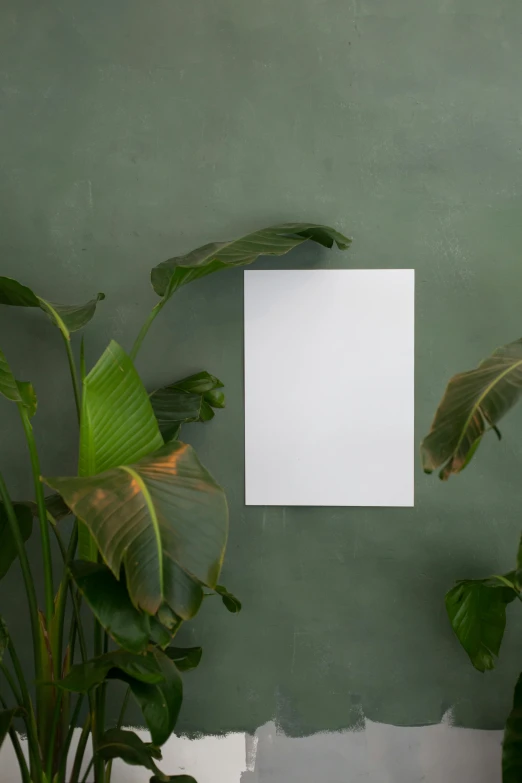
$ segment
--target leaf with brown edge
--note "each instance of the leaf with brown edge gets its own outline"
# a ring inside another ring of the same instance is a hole
[[[451,379],[436,412],[430,431],[421,444],[422,467],[427,474],[442,466],[439,476],[445,481],[450,475],[460,473],[471,461],[486,431],[492,429],[499,435],[497,424],[519,400],[522,394],[522,340],[518,340],[496,350],[490,357],[481,362],[476,369],[456,375]]]

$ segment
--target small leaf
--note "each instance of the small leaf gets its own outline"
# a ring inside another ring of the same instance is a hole
[[[153,268],[151,274],[151,282],[156,293],[167,300],[183,285],[217,271],[224,269],[251,264],[261,256],[281,256],[309,239],[331,249],[335,241],[339,249],[347,249],[352,241],[333,228],[316,224],[298,223],[288,223],[260,230],[232,241],[207,244],[185,255],[169,259]]]
[[[12,722],[14,718],[23,714],[24,710],[20,707],[16,707],[16,708],[0,711],[0,749],[11,727]]]
[[[202,648],[198,647],[186,648],[170,647],[165,650],[165,654],[173,661],[179,671],[184,672],[194,669],[199,665],[202,655]]]
[[[522,339],[498,349],[475,369],[454,376],[450,381],[437,410],[429,433],[420,445],[424,471],[430,473],[437,468],[443,466],[439,476],[444,480],[462,471],[470,462],[483,436],[488,429],[495,429],[498,422],[518,401],[522,393]]]
[[[160,428],[161,433],[166,443],[178,438],[180,428],[182,423],[207,421],[215,416],[212,407],[225,407],[225,397],[222,391],[223,385],[216,377],[206,372],[201,372],[154,391],[150,397],[151,403]]]
[[[502,779],[503,783],[519,783],[522,779],[522,673],[518,679],[515,689],[512,710],[507,720],[504,733],[502,757]]]
[[[65,503],[62,497],[58,493],[54,493],[45,498],[46,509],[56,522],[60,521],[65,518],[71,515],[71,511]],[[24,505],[31,510],[33,517],[38,518],[39,514],[37,504],[33,501],[24,501],[19,504]]]
[[[0,350],[0,393],[5,397],[11,401],[21,404],[28,409],[28,414],[32,417],[36,411],[37,403],[36,395],[31,384],[27,382],[18,381],[15,379],[4,354]]]
[[[7,625],[4,619],[0,615],[0,662],[1,662],[9,644],[9,634]]]
[[[116,758],[120,758],[126,763],[130,765],[144,767],[155,773],[155,776],[159,783],[168,783],[168,777],[158,769],[153,760],[155,754],[152,748],[141,740],[138,735],[130,731],[115,728],[106,731],[102,737],[97,749],[97,754],[106,761]]]
[[[242,605],[240,601],[222,585],[217,585],[215,588],[215,592],[221,596],[223,603],[229,612],[234,613],[238,613],[241,611]]]
[[[149,624],[147,616],[137,610],[132,603],[123,582],[117,580],[111,571],[107,566],[83,561],[75,561],[70,566],[70,571],[77,586],[99,622],[116,643],[127,651],[138,653],[144,651],[148,645],[149,637]]]
[[[221,568],[228,530],[228,511],[224,492],[200,463],[192,447],[175,441],[131,466],[124,465],[93,477],[44,479],[50,486],[60,492],[66,503],[87,526],[107,564],[118,579],[124,565],[129,595],[134,605],[153,616],[165,601],[176,615],[189,620],[199,609],[202,599],[201,583],[214,588]]]
[[[83,693],[102,684],[108,678],[120,678],[124,675],[138,681],[153,684],[164,681],[164,676],[156,661],[153,657],[134,654],[119,650],[97,657],[85,663],[74,665],[67,676],[57,683],[62,689],[76,692]]]
[[[192,776],[186,775],[175,775],[165,778],[161,778],[161,779],[156,776],[154,776],[150,779],[150,783],[161,783],[167,779],[171,783],[198,783]]]
[[[4,577],[18,556],[16,544],[12,535],[6,511],[4,505],[0,502],[0,579]],[[31,510],[23,503],[14,503],[13,506],[23,540],[27,541],[31,535],[33,524],[33,516]]]
[[[70,333],[79,330],[91,320],[95,312],[97,303],[105,298],[104,293],[99,293],[96,298],[83,305],[66,305],[54,304],[38,296],[29,288],[10,278],[0,276],[0,304],[27,307],[40,307],[60,330],[66,339],[70,339]]]
[[[498,657],[506,624],[506,605],[515,599],[516,593],[499,581],[493,580],[469,580],[460,582],[447,593],[445,601],[448,615],[454,631],[475,668],[482,672],[494,669],[494,656]]]

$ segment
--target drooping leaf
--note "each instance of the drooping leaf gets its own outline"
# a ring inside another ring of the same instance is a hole
[[[174,663],[179,671],[183,672],[191,670],[197,667],[201,661],[202,653],[202,647],[197,647],[187,648],[169,647],[164,652]]]
[[[97,303],[105,298],[104,293],[98,293],[97,297],[83,305],[64,305],[52,303],[38,296],[29,288],[10,278],[0,276],[0,304],[13,306],[32,307],[40,307],[60,330],[66,339],[70,339],[70,333],[79,330],[91,320],[95,312]]]
[[[506,723],[504,734],[502,757],[502,779],[503,783],[519,783],[522,779],[522,673],[518,679],[514,693],[513,706]]]
[[[124,565],[129,594],[135,606],[154,615],[165,601],[181,619],[190,619],[199,608],[202,598],[201,583],[214,589],[222,564],[228,529],[228,511],[224,492],[201,464],[192,448],[180,442],[173,442],[131,466],[122,466],[93,477],[44,479],[62,495],[66,503],[87,526],[106,562],[117,578]]]
[[[220,595],[223,603],[229,612],[234,613],[238,613],[241,611],[242,605],[240,601],[222,585],[217,585],[214,591]]]
[[[261,256],[281,256],[304,242],[311,240],[329,248],[336,242],[338,248],[343,250],[349,247],[351,240],[334,229],[326,226],[303,223],[290,223],[262,229],[232,241],[207,244],[185,255],[172,258],[161,263],[152,269],[151,280],[155,292],[166,301],[183,285],[217,271],[224,269],[251,264]]]
[[[175,664],[164,654],[157,649],[149,655],[154,657],[163,676],[163,681],[153,684],[145,683],[123,674],[117,677],[128,683],[134,697],[139,704],[154,745],[163,745],[173,733],[181,706],[183,697],[183,687],[181,677]]]
[[[7,625],[4,620],[0,615],[0,662],[1,662],[9,644],[9,634]]]
[[[97,619],[103,627],[119,646],[128,651],[138,653],[146,649],[149,639],[149,626],[148,617],[136,609],[130,599],[124,583],[118,580],[107,566],[83,561],[74,561],[69,567],[74,580],[81,593]]]
[[[0,351],[0,393],[9,400],[21,404],[27,408],[28,414],[32,417],[36,411],[37,403],[36,395],[34,389],[30,383],[16,380],[2,351]]]
[[[102,684],[108,678],[119,678],[123,675],[138,681],[153,684],[164,681],[164,676],[155,659],[150,656],[139,655],[119,650],[98,657],[84,663],[73,666],[68,675],[58,683],[59,687],[69,691],[83,693]]]
[[[201,372],[154,391],[150,397],[152,406],[157,419],[164,441],[168,442],[178,438],[181,424],[189,422],[198,422],[207,421],[214,416],[213,408],[223,408],[225,404],[225,397],[222,391],[223,385],[217,378],[206,372]]]
[[[163,442],[148,396],[130,358],[116,342],[112,341],[84,381],[80,437],[79,476],[92,476],[119,465],[133,463],[161,446]],[[83,526],[79,528],[79,554],[81,559],[96,560],[96,546]]]
[[[198,783],[192,776],[186,775],[175,775],[173,776],[167,776],[167,780],[171,783]],[[158,778],[157,776],[153,776],[150,780],[150,783],[162,783],[166,778]]]
[[[167,783],[168,777],[159,770],[154,762],[156,756],[155,749],[141,740],[135,732],[114,728],[105,732],[97,748],[97,754],[106,761],[116,758],[119,758],[129,765],[145,767],[154,773],[159,783]]]
[[[0,579],[4,577],[17,557],[17,548],[13,537],[4,505],[0,502]],[[14,503],[13,506],[23,540],[27,541],[31,535],[33,524],[33,516],[30,509],[24,503]]]
[[[24,710],[20,707],[16,707],[11,709],[0,711],[0,749],[11,727],[12,722],[14,718],[23,714]]]
[[[71,510],[68,508],[63,499],[58,493],[54,493],[45,498],[46,509],[56,522],[57,522],[71,515]],[[38,518],[39,514],[37,504],[33,501],[24,501],[19,504],[24,505],[29,508],[34,518]]]
[[[440,477],[445,480],[452,474],[459,473],[469,464],[485,432],[489,429],[495,429],[498,422],[518,401],[522,393],[522,340],[518,340],[496,350],[490,357],[481,362],[476,369],[456,375],[451,379],[437,410],[429,433],[420,445],[424,471],[429,473],[441,466]]]
[[[468,580],[460,582],[448,592],[445,599],[446,607],[451,624],[456,635],[475,668],[482,672],[494,669],[494,660],[499,654],[506,623],[506,606],[516,598],[516,592],[493,578],[486,580]]]
[[[163,648],[168,646],[179,629],[183,621],[180,617],[176,615],[165,602],[160,608],[155,616],[150,616],[150,638],[151,642]]]

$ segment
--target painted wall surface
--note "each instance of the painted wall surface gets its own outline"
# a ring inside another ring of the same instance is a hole
[[[0,9],[0,233],[2,274],[16,276],[53,301],[80,302],[102,289],[108,296],[86,333],[88,362],[93,363],[112,335],[128,349],[155,298],[148,282],[148,268],[167,257],[274,222],[305,219],[330,223],[355,238],[348,254],[305,246],[281,263],[290,268],[415,268],[417,281],[416,392],[417,440],[425,432],[448,375],[470,366],[503,342],[520,337],[520,289],[522,282],[521,56],[522,8],[518,0],[143,0],[47,0],[3,0]],[[499,668],[486,677],[474,672],[450,631],[441,599],[454,580],[509,569],[520,530],[519,484],[522,466],[521,411],[511,415],[501,444],[485,441],[475,465],[445,487],[417,472],[414,509],[245,508],[243,490],[242,272],[214,275],[182,290],[157,321],[140,356],[138,366],[150,388],[203,368],[225,381],[228,405],[209,425],[187,428],[187,436],[229,494],[232,531],[223,580],[243,600],[244,612],[236,618],[209,604],[183,638],[204,645],[201,670],[188,679],[180,728],[189,733],[251,732],[273,720],[289,738],[359,726],[361,713],[373,722],[406,726],[438,724],[450,707],[457,726],[491,730],[502,726],[522,657],[521,624],[513,604]],[[0,341],[19,376],[34,381],[41,403],[35,423],[45,474],[67,474],[75,468],[76,433],[67,370],[58,336],[40,313],[0,311]],[[1,462],[15,497],[29,495],[28,462],[18,423],[7,404],[0,404]],[[28,665],[30,656],[19,572],[13,570],[1,587],[0,604]],[[321,415],[312,375],[306,389],[312,418]]]

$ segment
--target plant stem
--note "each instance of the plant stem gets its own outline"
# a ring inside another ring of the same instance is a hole
[[[41,532],[43,556],[46,612],[46,619],[49,627],[54,613],[54,595],[52,571],[52,559],[46,507],[43,487],[40,475],[40,465],[32,426],[26,409],[22,404],[18,405],[29,450],[37,505]]]
[[[84,699],[84,694],[79,694],[77,700],[71,719],[68,732],[61,752],[59,776],[59,781],[65,781],[66,775],[66,768],[69,751],[75,729],[75,725],[79,715]]]
[[[31,783],[31,778],[28,766],[19,741],[15,728],[11,726],[9,730],[9,733],[18,762],[22,778],[23,783]],[[4,709],[8,709],[7,703],[0,694],[0,703]]]
[[[141,329],[130,353],[131,360],[134,360],[149,329],[154,320],[161,311],[167,300],[163,299],[153,307]]]
[[[2,475],[0,473],[0,495],[4,504],[10,527],[11,533],[15,542],[16,548],[22,571],[29,607],[35,665],[35,670],[38,678],[40,674],[40,649],[39,645],[40,631],[36,593],[33,578],[23,540],[9,494]]]
[[[91,726],[91,715],[89,714],[86,719],[80,737],[77,748],[72,772],[71,774],[70,783],[78,783],[80,773]]]
[[[126,691],[118,718],[116,727],[120,729],[123,723],[124,718],[125,714],[128,704],[131,693],[130,687],[128,687]],[[111,779],[113,759],[110,759],[107,765],[106,772],[106,783],[110,783]]]
[[[57,730],[61,715],[61,709],[63,697],[63,690],[54,689],[57,691],[51,729],[49,737],[49,756],[47,760],[47,766],[46,771],[48,781],[53,781],[53,769],[55,758],[55,745]]]
[[[0,669],[9,685],[17,703],[19,706],[23,706],[23,699],[20,691],[17,686],[11,673],[2,661],[0,664]]]
[[[94,764],[95,759],[93,755],[87,767],[84,775],[82,779],[81,783],[86,783],[88,775]]]
[[[92,728],[94,761],[95,783],[104,783],[104,777],[105,763],[103,759],[96,757],[97,748],[104,731],[104,697],[103,688],[98,688],[95,693],[94,698],[95,705]],[[102,627],[98,621],[94,619],[94,654],[96,658],[101,655],[103,650],[102,633]]]
[[[27,714],[25,720],[28,737],[28,743],[32,761],[36,767],[35,771],[39,781],[43,773],[43,769],[40,754],[40,749],[38,737],[38,731],[33,706],[20,662],[13,643],[10,638],[8,649],[16,676],[19,684],[22,697],[22,703]]]
[[[68,360],[71,378],[74,394],[78,420],[80,423],[81,409],[81,399],[76,368],[70,340],[66,338],[62,332],[62,336],[64,343]]]

